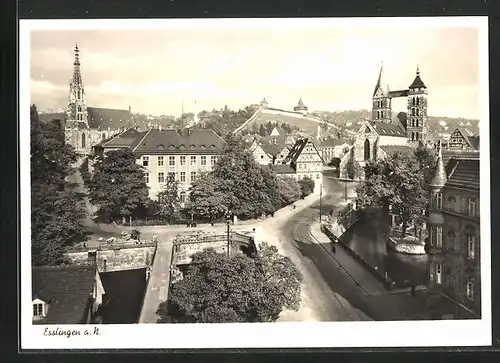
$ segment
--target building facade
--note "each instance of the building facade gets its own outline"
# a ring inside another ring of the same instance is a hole
[[[430,201],[428,221],[429,249],[429,286],[432,291],[439,293],[456,303],[457,308],[455,313],[456,317],[469,318],[477,318],[481,316],[481,286],[480,263],[480,216],[479,159],[450,159],[446,167],[443,161],[441,147],[438,145],[438,158],[435,176],[429,184],[430,188]]]
[[[349,151],[350,147],[349,143],[344,140],[340,139],[327,138],[327,139],[322,141],[318,146],[318,149],[320,152],[323,160],[328,163],[333,158],[340,158],[344,155]]]
[[[88,107],[86,99],[85,88],[82,77],[78,45],[75,50],[73,75],[70,83],[69,100],[66,110],[65,121],[65,136],[66,142],[74,147],[77,153],[82,154],[87,154],[91,153],[92,147],[104,140],[123,131],[128,128],[134,125],[130,105],[128,110],[111,109]]]

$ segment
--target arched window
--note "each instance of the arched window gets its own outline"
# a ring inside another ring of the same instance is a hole
[[[81,105],[78,105],[78,112],[82,112],[82,108]]]
[[[86,146],[86,137],[85,133],[82,133],[81,142],[82,148],[85,148]]]
[[[369,160],[370,158],[370,142],[367,138],[364,143],[364,160]]]
[[[103,132],[101,137],[103,141],[105,138],[105,133],[104,134]]]
[[[417,97],[416,100],[416,105],[420,105],[420,97]]]
[[[411,135],[411,140],[414,140],[415,138],[415,132],[412,132]]]
[[[416,116],[419,116],[420,114],[419,110],[420,111],[417,107],[416,112]]]
[[[180,194],[180,201],[181,203],[185,203],[186,199],[186,194],[183,190]]]
[[[419,134],[417,131],[415,134],[415,140],[419,140]]]
[[[451,229],[450,229],[447,234],[447,244],[448,249],[453,250],[455,249],[456,237],[456,233]]]
[[[416,102],[415,97],[412,97],[412,105],[415,106],[416,104]]]
[[[417,118],[415,121],[415,126],[418,127],[419,127],[419,121]]]
[[[381,111],[381,118],[384,118],[384,113],[385,112]]]

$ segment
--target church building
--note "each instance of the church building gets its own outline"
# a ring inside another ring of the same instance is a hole
[[[364,122],[356,134],[354,142],[347,153],[342,157],[340,165],[340,177],[345,178],[363,178],[362,169],[368,160],[376,160],[395,151],[407,152],[421,145],[426,145],[427,99],[428,93],[427,88],[421,79],[419,67],[417,67],[415,79],[407,89],[403,90],[390,91],[389,86],[384,82],[383,67],[381,67],[372,98],[372,119]],[[393,118],[392,111],[392,98],[403,97],[407,98],[407,119]],[[350,175],[348,163],[358,164],[359,171],[357,176]]]
[[[89,154],[94,146],[98,144],[103,140],[119,133],[131,127],[135,127],[130,107],[126,110],[87,107],[84,85],[80,68],[79,49],[77,44],[74,50],[75,53],[73,75],[70,83],[69,102],[66,110],[65,131],[65,136],[66,142],[74,147],[77,153],[82,154]]]

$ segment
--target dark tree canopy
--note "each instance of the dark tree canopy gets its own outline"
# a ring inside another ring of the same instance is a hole
[[[93,204],[99,206],[99,213],[106,213],[113,218],[127,216],[131,217],[139,210],[146,207],[149,201],[148,194],[148,188],[144,178],[144,171],[143,167],[137,164],[135,155],[130,150],[115,150],[107,153],[101,161],[96,163],[93,175],[89,185],[89,194],[90,200]]]
[[[299,180],[299,184],[301,189],[301,197],[304,198],[314,192],[315,182],[309,177],[305,177]]]
[[[64,179],[73,172],[72,166],[77,158],[73,148],[65,143],[64,132],[60,122],[55,120],[49,123],[41,123],[35,105],[30,107],[31,131],[31,223],[32,265],[53,265],[62,263],[65,248],[86,239],[86,233],[82,220],[86,216],[81,204],[81,198]]]
[[[182,322],[222,323],[247,322],[275,322],[284,309],[298,310],[300,303],[300,295],[302,276],[290,259],[279,254],[276,247],[263,244],[258,256],[250,257],[244,254],[239,254],[232,256],[217,253],[213,250],[209,249],[193,255],[192,263],[182,280],[172,285],[169,299],[177,314],[176,319]]]

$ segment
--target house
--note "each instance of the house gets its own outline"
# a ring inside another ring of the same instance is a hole
[[[480,198],[479,157],[471,159],[450,159],[446,166],[443,160],[441,145],[438,145],[438,155],[436,171],[434,177],[429,184],[430,190],[430,203],[428,215],[429,253],[429,288],[433,291],[446,297],[456,304],[455,316],[459,318],[479,318],[481,314],[480,235]]]
[[[348,142],[342,139],[335,139],[330,137],[324,140],[318,145],[318,149],[320,152],[322,157],[325,162],[329,162],[333,158],[339,158],[346,154],[350,150],[350,146]]]
[[[403,150],[407,150],[408,144],[407,134],[401,125],[376,121],[365,121],[356,134],[353,145],[350,147],[348,152],[341,157],[340,168],[340,174],[341,178],[349,178],[348,171],[348,165],[349,161],[356,163],[362,168],[370,160],[376,160],[385,156],[395,150],[395,148],[390,148],[390,152],[387,146],[396,146]],[[357,177],[361,178],[364,176],[360,175]]]
[[[82,154],[89,154],[93,146],[108,138],[136,125],[132,115],[130,105],[128,110],[87,107],[86,100],[85,89],[81,72],[78,45],[74,50],[75,53],[73,74],[70,85],[69,96],[69,102],[66,109],[65,122],[65,136],[66,142],[74,147],[77,153]]]
[[[472,135],[463,128],[457,128],[451,135],[448,142],[446,149],[450,151],[458,150],[469,151],[479,151],[479,135]]]
[[[60,266],[32,267],[32,290],[33,324],[86,324],[95,323],[97,319],[96,312],[102,303],[102,299],[105,292],[99,274],[95,265],[66,265]]]
[[[281,125],[283,123],[300,128],[309,137],[315,137],[317,134],[317,129],[318,125],[323,126],[328,126],[337,129],[339,128],[335,125],[324,121],[320,118],[310,114],[307,111],[307,107],[302,104],[304,103],[300,100],[294,111],[286,110],[278,108],[270,107],[265,97],[261,102],[259,107],[254,114],[239,127],[233,131],[233,134],[238,135],[244,130],[250,130],[253,124],[259,125],[266,124],[270,121],[272,123],[276,122]]]
[[[308,177],[315,181],[315,193],[319,193],[323,180],[322,167],[323,169],[323,160],[314,143],[308,138],[304,138],[296,141],[296,142],[287,156],[283,161],[283,165],[288,166],[288,169],[281,165],[276,169],[276,173],[279,174],[293,176],[298,180]],[[290,169],[293,170],[294,174],[290,174]]]
[[[261,165],[265,165],[274,164],[276,156],[277,151],[272,148],[272,145],[268,144],[267,142],[255,139],[250,146],[249,150],[253,155],[256,162]]]

